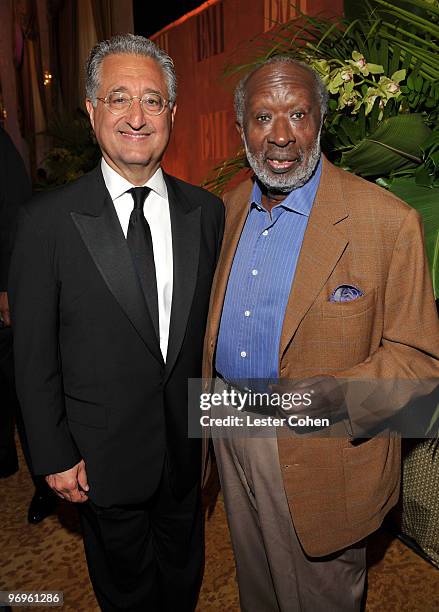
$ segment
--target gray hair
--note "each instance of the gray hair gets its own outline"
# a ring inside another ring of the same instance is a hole
[[[242,126],[245,110],[247,86],[248,81],[253,74],[266,65],[282,63],[294,65],[302,68],[311,75],[314,81],[316,93],[319,99],[321,122],[322,122],[327,109],[328,97],[328,93],[322,80],[318,74],[306,63],[285,55],[276,55],[258,65],[240,80],[235,90],[234,101],[234,105],[237,121]]]
[[[116,54],[124,54],[143,55],[156,61],[162,69],[164,74],[167,85],[169,102],[170,109],[175,104],[177,92],[177,82],[174,64],[172,58],[149,39],[144,37],[127,33],[128,34],[119,34],[98,43],[90,52],[86,65],[86,81],[85,85],[86,93],[86,97],[91,100],[94,107],[97,103],[97,94],[100,83],[100,78],[101,64],[106,56]]]

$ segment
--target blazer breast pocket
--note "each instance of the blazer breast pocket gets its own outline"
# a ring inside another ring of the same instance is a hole
[[[323,356],[322,360],[327,363],[329,367],[339,369],[348,368],[364,360],[369,356],[373,340],[373,333],[375,322],[376,312],[377,290],[373,289],[364,295],[354,300],[345,302],[325,302],[321,304],[319,334],[320,350]]]
[[[341,318],[354,317],[360,315],[370,309],[375,307],[377,295],[377,289],[373,288],[360,297],[348,301],[340,302],[335,302],[327,301],[322,303],[321,308],[323,318]]]

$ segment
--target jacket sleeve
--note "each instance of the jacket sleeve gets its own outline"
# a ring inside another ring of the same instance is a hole
[[[38,229],[38,214],[30,214],[26,207],[21,211],[9,278],[9,293],[14,333],[14,352],[17,393],[20,403],[35,474],[49,474],[66,470],[80,461],[81,457],[70,433],[66,417],[64,401],[62,375],[58,344],[59,312],[58,308],[59,284],[56,279],[55,256],[55,246],[49,238],[49,231]]]
[[[337,373],[337,377],[346,379],[346,400],[353,436],[359,436],[373,429],[390,417],[398,415],[398,411],[411,404],[417,399],[433,392],[439,384],[439,324],[427,259],[424,248],[422,222],[418,213],[412,208],[403,222],[393,249],[384,295],[384,321],[381,346],[363,362],[351,368]],[[410,427],[410,421],[406,420],[404,425]],[[410,436],[410,431],[404,432]]]

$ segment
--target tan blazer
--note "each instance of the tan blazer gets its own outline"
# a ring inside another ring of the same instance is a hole
[[[358,379],[439,378],[439,326],[423,244],[421,222],[417,212],[385,190],[334,166],[324,158],[321,180],[306,231],[284,320],[279,353],[279,370],[281,378],[294,378],[323,373]],[[279,459],[286,493],[294,525],[303,548],[311,556],[327,555],[360,540],[378,528],[387,512],[398,501],[400,481],[400,440],[393,436],[377,437],[353,444],[348,436],[333,438],[303,438],[281,430],[278,434]],[[203,378],[212,377],[218,330],[228,278],[236,248],[247,216],[252,183],[247,180],[225,196],[226,220],[224,240],[211,295],[210,311],[205,340]],[[354,285],[364,291],[364,296],[350,302],[338,303],[329,302],[330,293],[340,284]],[[390,395],[385,408],[390,412],[399,409],[401,400]]]

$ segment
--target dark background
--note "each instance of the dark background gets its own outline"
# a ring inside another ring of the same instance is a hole
[[[156,0],[152,3],[151,0],[133,0],[134,28],[135,34],[142,35],[148,37],[157,32],[164,27],[190,11],[204,3],[204,0]],[[154,11],[151,10],[151,5],[154,5]]]

